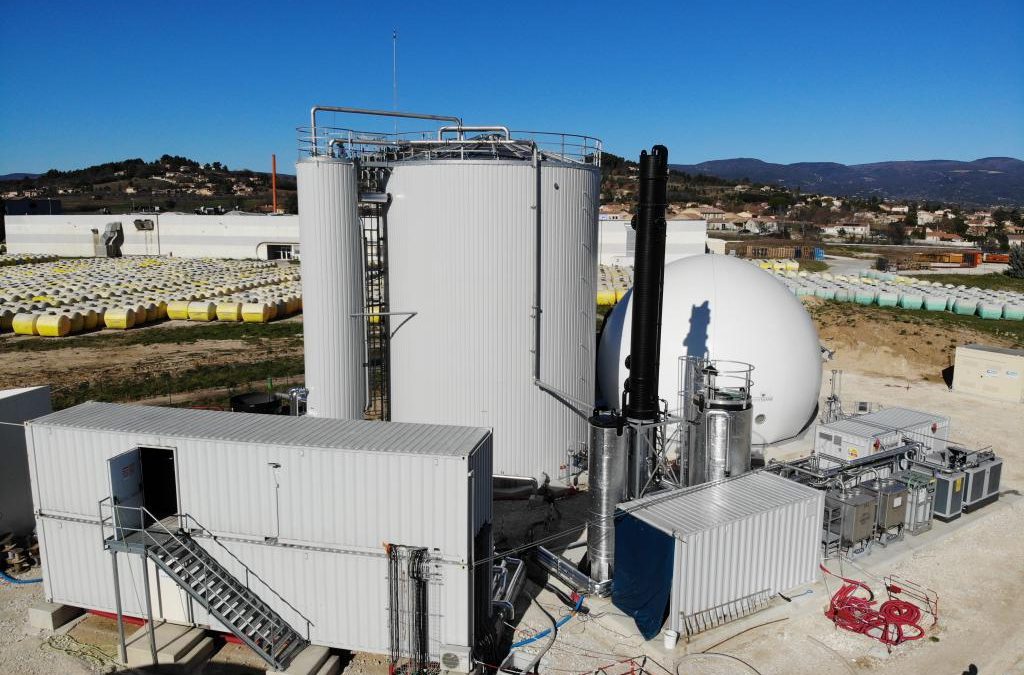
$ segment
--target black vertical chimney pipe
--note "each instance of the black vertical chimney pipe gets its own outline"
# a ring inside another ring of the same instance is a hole
[[[629,371],[624,394],[624,416],[634,420],[656,420],[659,412],[659,377],[662,307],[666,238],[666,219],[668,168],[668,150],[664,145],[654,145],[649,155],[645,150],[641,152],[639,166],[638,210],[633,220],[636,237],[632,299],[632,329],[630,353],[626,365]]]

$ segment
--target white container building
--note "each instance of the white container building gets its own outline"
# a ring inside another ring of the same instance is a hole
[[[827,423],[817,425],[814,439],[814,453],[827,458],[846,462],[855,461],[877,453],[904,445],[908,440],[922,443],[930,450],[939,450],[944,442],[948,440],[950,419],[938,414],[897,407],[892,407]]]
[[[816,581],[819,571],[825,493],[765,472],[753,472],[731,479],[654,495],[620,505],[616,518],[616,565],[612,601],[635,620],[645,638],[650,639],[661,630],[666,610],[669,616],[663,627],[689,636],[764,607],[771,596]]]
[[[1014,403],[1024,403],[1024,350],[1004,348],[975,344],[969,344],[956,347],[953,381],[953,391],[969,393],[988,398]]]
[[[28,420],[51,413],[51,397],[49,385],[16,389],[0,390],[0,534],[10,532],[20,537],[31,533],[35,525],[30,488],[29,471],[24,432],[20,425]]]
[[[116,554],[124,614],[144,617],[143,555],[105,551],[104,535],[111,536],[111,521],[101,518],[100,500],[143,506],[157,519],[169,518],[231,574],[249,579],[257,595],[312,644],[377,653],[389,651],[389,568],[385,545],[426,548],[429,561],[429,653],[436,660],[442,652],[468,654],[477,639],[477,622],[486,617],[490,604],[491,436],[486,429],[214,412],[88,402],[32,421],[25,428],[32,473],[32,491],[42,557],[45,598],[54,602],[110,612],[116,609],[110,557]],[[151,582],[155,619],[230,630],[162,570]],[[138,475],[136,495],[123,494],[125,478]]]
[[[102,237],[108,224],[119,222],[125,237],[120,250],[125,256],[169,256],[189,258],[290,259],[299,255],[299,225],[297,216],[248,214],[200,215],[167,212],[161,213],[35,215],[5,217],[8,254],[47,254],[72,257],[105,256]]]

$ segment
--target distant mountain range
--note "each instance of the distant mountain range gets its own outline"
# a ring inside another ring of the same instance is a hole
[[[0,175],[0,182],[5,181],[11,181],[38,178],[40,174],[28,173],[12,173]]]
[[[709,161],[692,165],[672,165],[673,169],[692,174],[705,174],[733,180],[747,180],[795,189],[799,187],[803,192],[847,196],[943,201],[974,205],[1024,205],[1024,161],[1008,157],[989,157],[968,162],[951,160],[895,161],[852,165],[824,162],[805,162],[790,164],[776,164],[750,158],[740,158]]]

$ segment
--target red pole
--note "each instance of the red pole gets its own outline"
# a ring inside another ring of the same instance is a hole
[[[276,154],[272,154],[272,195],[273,209],[272,213],[276,214],[278,209],[277,204],[276,181]]]

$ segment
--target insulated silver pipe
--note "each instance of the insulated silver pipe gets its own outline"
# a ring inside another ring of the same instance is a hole
[[[461,127],[462,121],[461,117],[404,112],[332,106],[312,106],[310,115],[312,144],[311,154],[316,156],[318,137],[317,133],[316,116],[317,112],[333,112],[347,114],[415,119],[423,119],[439,121],[453,122]]]
[[[604,582],[612,578],[615,552],[614,529],[614,517],[617,504],[624,500],[626,483],[626,435],[621,418],[610,414],[598,414],[591,417],[588,454],[588,488],[590,495],[587,542],[590,576],[595,582]]]

